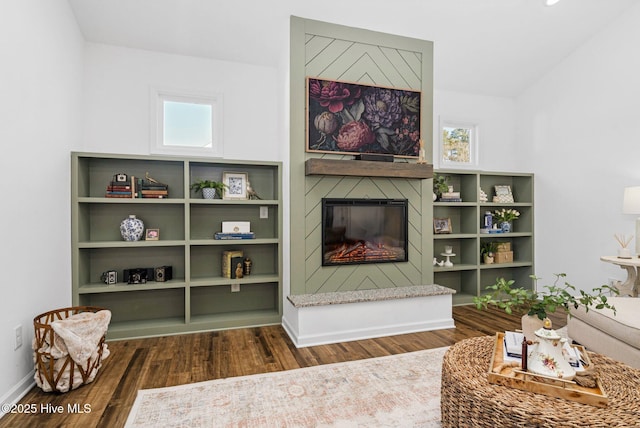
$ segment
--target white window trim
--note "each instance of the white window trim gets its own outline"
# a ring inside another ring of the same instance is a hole
[[[150,154],[162,154],[196,156],[223,157],[223,93],[208,93],[157,87],[151,86],[150,91],[150,143],[149,148]],[[165,145],[163,138],[164,114],[164,101],[172,101],[199,104],[205,104],[211,106],[212,112],[212,147],[190,147]]]
[[[454,168],[458,169],[469,168],[478,168],[479,148],[479,128],[477,124],[470,121],[461,121],[445,119],[440,118],[440,122],[438,139],[439,143],[437,156],[438,160],[438,165],[443,168]],[[470,157],[470,162],[458,162],[446,160],[444,158],[444,151],[443,130],[445,127],[466,128],[472,130],[469,143]]]

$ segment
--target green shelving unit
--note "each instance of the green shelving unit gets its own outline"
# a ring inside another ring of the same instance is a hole
[[[462,202],[444,202],[434,201],[433,206],[433,219],[446,218],[451,220],[451,233],[433,235],[433,254],[439,260],[443,260],[444,246],[452,246],[455,257],[452,257],[453,267],[434,266],[434,283],[455,289],[457,293],[453,296],[453,305],[472,304],[474,297],[484,293],[486,287],[494,283],[498,277],[513,279],[521,286],[533,288],[534,284],[530,277],[534,273],[534,175],[527,173],[493,172],[442,169],[434,171],[437,175],[449,176],[448,184],[453,186],[455,191],[461,193]],[[515,208],[522,214],[515,222],[511,233],[481,233],[481,225],[485,211],[493,211],[502,208]],[[487,241],[509,242],[513,251],[513,262],[505,263],[484,264],[480,255],[481,244]],[[514,199],[513,203],[492,203],[495,186],[506,185],[510,186]],[[488,202],[480,201],[480,188],[488,195]]]
[[[262,162],[73,152],[71,156],[72,266],[72,305],[87,305],[108,308],[112,313],[112,319],[107,336],[109,340],[174,334],[281,323],[282,313],[282,164],[278,162]],[[190,189],[190,184],[200,178],[221,181],[224,172],[245,172],[261,200],[204,200]],[[143,178],[147,172],[155,179],[169,185],[169,197],[162,199],[123,198],[106,198],[105,191],[114,174],[122,173]],[[222,251],[240,249],[253,261],[251,274],[241,279],[228,279],[221,275]],[[144,221],[145,228],[160,229],[160,240],[127,242],[120,236],[119,225],[131,213]],[[172,266],[173,278],[164,282],[148,281],[143,284],[128,284],[123,282],[123,269],[155,267]],[[213,234],[221,230],[221,221],[250,221],[256,240],[213,240]],[[113,270],[118,273],[118,283],[106,285],[101,279],[102,272]]]

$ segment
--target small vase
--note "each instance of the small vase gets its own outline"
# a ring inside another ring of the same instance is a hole
[[[493,264],[494,262],[494,256],[490,256],[486,254],[483,255],[484,263],[487,264]]]
[[[512,226],[511,222],[506,221],[501,223],[501,229],[503,233],[510,233],[512,230]]]
[[[216,195],[216,189],[214,188],[203,188],[202,190],[202,194],[204,199],[214,199]]]
[[[144,229],[144,225],[143,221],[139,219],[134,215],[129,215],[129,217],[123,220],[120,225],[120,231],[122,236],[125,241],[139,241],[143,234]]]

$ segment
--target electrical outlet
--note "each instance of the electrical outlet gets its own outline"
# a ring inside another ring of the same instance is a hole
[[[260,219],[267,219],[268,217],[268,207],[266,206],[260,206]]]
[[[18,349],[22,346],[23,342],[22,335],[22,325],[19,325],[14,328],[15,341],[14,342],[14,350]]]
[[[239,292],[240,290],[240,284],[238,283],[234,283],[232,284],[231,285],[231,292]]]

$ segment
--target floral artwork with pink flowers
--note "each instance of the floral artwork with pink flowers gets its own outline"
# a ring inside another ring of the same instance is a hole
[[[397,89],[313,78],[307,78],[308,119],[307,124],[307,151],[314,152],[352,154],[383,154],[404,157],[418,157],[420,146],[420,109],[421,93],[416,91]]]

